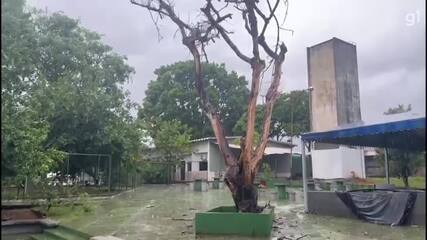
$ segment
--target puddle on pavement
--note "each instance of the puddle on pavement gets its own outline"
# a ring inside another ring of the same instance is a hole
[[[70,219],[64,216],[59,219],[61,223],[93,235],[113,235],[127,240],[164,239],[207,239],[211,240],[230,239],[248,239],[246,238],[225,236],[221,237],[203,236],[196,238],[193,232],[193,224],[191,220],[194,216],[195,212],[208,210],[218,206],[233,205],[229,191],[225,189],[211,189],[206,192],[193,192],[188,185],[182,184],[175,185],[145,185],[132,191],[124,193],[111,199],[97,201],[96,206],[90,215]],[[284,236],[288,239],[296,239],[303,236],[302,240],[313,239],[332,239],[337,240],[352,239],[356,240],[363,239],[379,240],[410,239],[425,239],[425,227],[391,227],[367,223],[357,220],[303,214],[302,192],[297,190],[295,202],[284,201],[276,201],[276,196],[272,190],[260,190],[260,206],[270,201],[270,204],[275,206],[276,219],[279,223],[273,229],[271,239],[277,239]]]

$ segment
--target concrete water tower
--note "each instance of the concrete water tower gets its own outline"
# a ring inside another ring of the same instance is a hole
[[[337,38],[333,38],[329,40],[307,48],[308,81],[308,85],[314,89],[310,93],[310,115],[311,131],[317,132],[322,131],[327,131],[348,125],[361,123],[360,97],[359,90],[357,61],[356,46]],[[315,143],[311,152],[313,172],[313,178],[325,179],[342,178],[347,178],[352,176],[352,172],[360,177],[365,177],[363,149],[354,147]]]

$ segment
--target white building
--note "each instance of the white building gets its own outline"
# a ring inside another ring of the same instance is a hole
[[[214,177],[223,177],[226,169],[225,162],[220,151],[215,137],[209,137],[200,139],[192,140],[191,154],[185,157],[181,164],[177,168],[175,174],[175,181],[191,181],[198,179],[213,181]],[[274,177],[281,178],[287,178],[291,177],[291,160],[290,156],[292,145],[288,143],[269,140],[266,149],[265,148],[264,162],[268,164],[272,170]],[[227,137],[230,147],[236,156],[238,156],[240,149],[239,144],[237,142],[240,137]]]

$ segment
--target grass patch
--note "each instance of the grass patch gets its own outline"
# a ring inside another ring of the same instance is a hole
[[[278,179],[274,179],[273,182],[275,183],[272,185],[272,188],[275,188],[275,184],[286,184],[287,187],[294,188],[303,188],[303,184],[302,180],[290,180]]]
[[[93,186],[85,187],[75,187],[75,188],[68,186],[63,187],[59,187],[53,188],[54,194],[60,198],[78,197],[82,194],[87,194],[92,197],[98,196],[102,197],[103,196],[109,196],[117,194],[125,190],[114,189],[109,192],[107,187],[91,187]],[[38,199],[44,199],[45,197],[42,191],[39,186],[32,187],[24,197],[23,192],[23,188],[18,196],[17,192],[17,188],[13,187],[2,186],[2,192],[1,196],[2,200],[6,200],[25,199],[29,200]]]
[[[51,205],[43,204],[35,208],[35,209],[40,211],[44,213],[47,217],[62,221],[64,220],[69,221],[78,218],[83,217],[86,215],[93,214],[93,212],[96,207],[94,203],[90,201],[89,196],[86,192],[85,194],[81,194],[75,201],[67,202],[62,202],[57,199],[51,202]]]
[[[425,177],[409,177],[408,182],[409,180],[409,187],[412,188],[425,189],[426,184],[425,181]],[[390,184],[393,184],[397,187],[402,187],[403,189],[404,185],[403,181],[401,178],[399,179],[395,177],[391,177],[390,180]],[[386,178],[368,178],[368,180],[373,182],[377,185],[382,184],[386,184],[387,182]]]
[[[426,184],[425,179],[425,177],[409,177],[409,188],[425,189]],[[286,183],[287,187],[298,188],[302,188],[303,186],[302,180],[276,180],[275,183]],[[378,178],[370,178],[364,179],[367,183],[371,183],[377,185],[384,184],[388,183],[387,182],[386,178],[382,178],[380,177]],[[395,185],[396,187],[403,188],[404,186],[403,180],[396,177],[391,177],[390,179],[390,183]]]
[[[92,215],[94,210],[95,206],[91,206],[89,210],[88,211],[88,206],[84,204],[60,204],[62,205],[57,205],[53,206],[46,212],[45,213],[48,217],[53,219],[58,220],[61,222],[71,222],[74,220],[79,219],[82,217],[88,216]]]

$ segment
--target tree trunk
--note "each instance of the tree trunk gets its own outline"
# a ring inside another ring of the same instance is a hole
[[[403,176],[403,179],[402,177],[404,184],[405,188],[409,188],[408,176]]]
[[[402,170],[402,178],[405,188],[409,188],[409,180],[408,182],[409,174],[409,170],[407,166],[404,166]]]
[[[398,160],[401,161],[401,172],[402,178],[405,188],[409,188],[409,183],[408,179],[410,174],[409,171],[409,165],[408,167],[409,158],[408,154],[405,150],[402,154],[401,159]]]
[[[248,174],[248,172],[245,172],[241,165],[237,166],[228,167],[226,173],[224,181],[231,191],[233,200],[235,204],[237,210],[241,212],[253,212],[257,213],[262,211],[263,207],[258,206],[258,197],[257,186],[253,184],[254,179],[253,175],[249,176],[251,178],[251,182],[245,184],[245,178]]]

